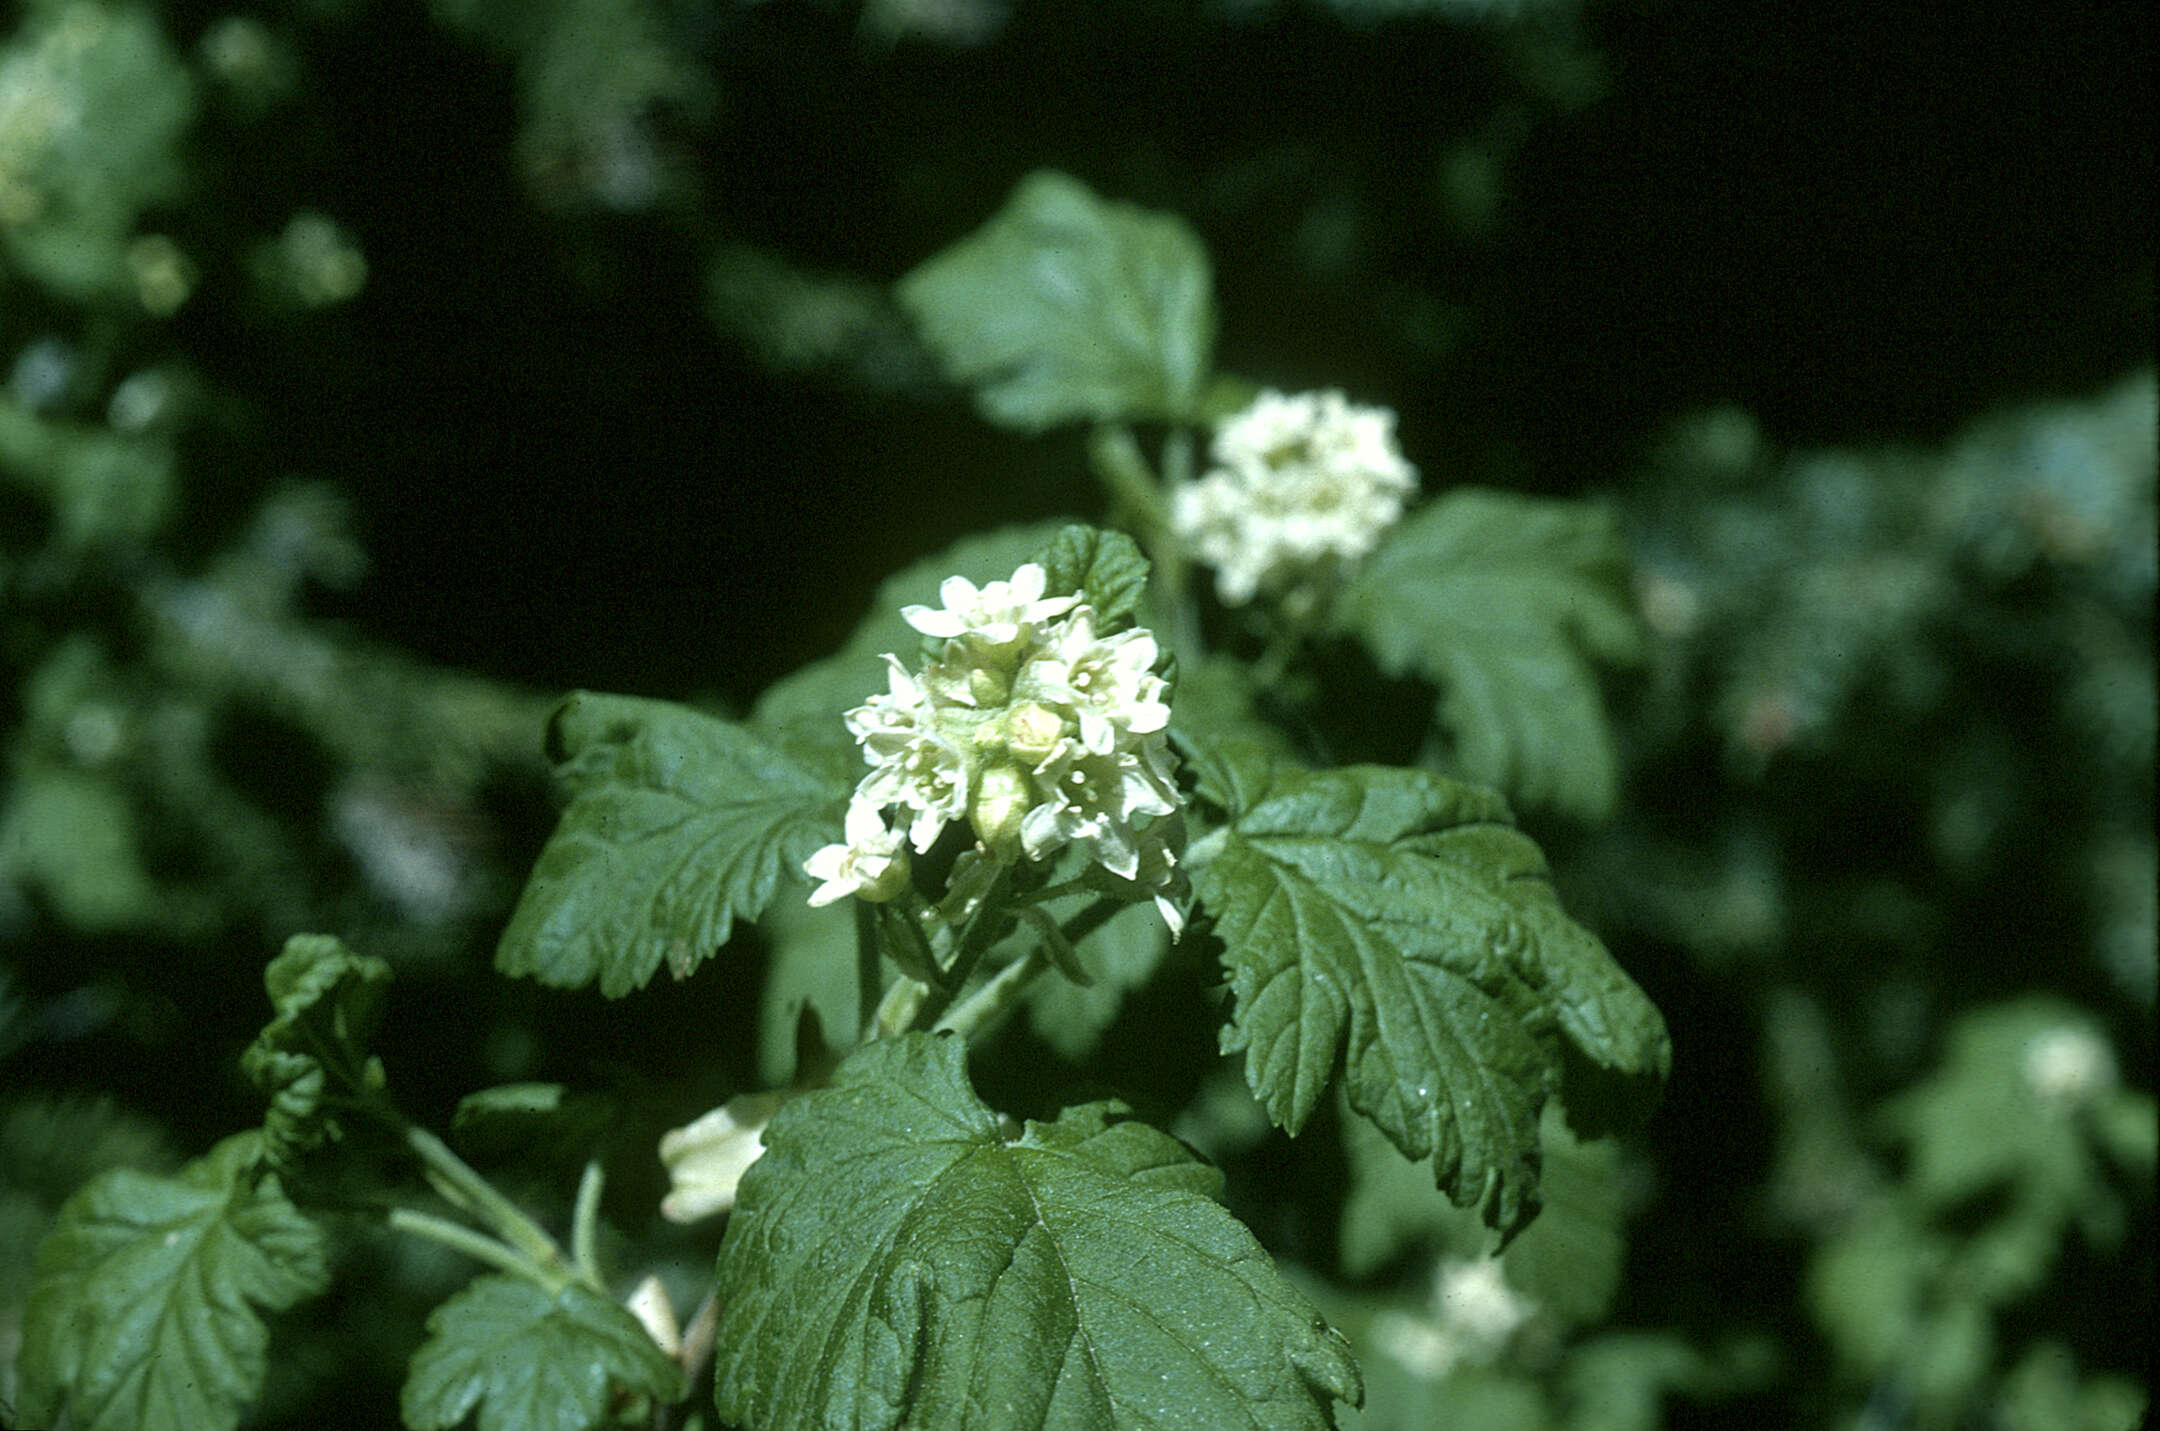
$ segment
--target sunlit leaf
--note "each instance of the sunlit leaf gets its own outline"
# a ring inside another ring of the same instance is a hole
[[[1208,380],[1215,326],[1210,265],[1200,241],[1180,219],[1099,198],[1080,182],[1057,172],[1037,172],[1022,181],[1003,209],[977,230],[902,279],[897,295],[952,378],[973,388],[986,419],[1032,432],[1069,421],[1153,418],[1194,419]]]
[[[566,700],[551,725],[551,750],[572,797],[536,866],[499,945],[496,962],[501,971],[568,988],[596,982],[604,996],[616,997],[643,986],[664,966],[683,978],[728,940],[736,918],[755,918],[786,884],[802,882],[802,861],[839,835],[848,783],[821,752],[798,753],[775,737],[668,702],[579,692]]]
[[[829,1087],[789,1103],[766,1131],[766,1152],[745,1177],[721,1254],[717,1392],[722,1417],[766,1431],[831,1427],[1099,1431],[1136,1427],[1324,1428],[1332,1401],[1359,1396],[1358,1373],[1342,1342],[1283,1280],[1254,1238],[1212,1199],[1220,1180],[1176,1142],[1106,1103],[1070,1109],[1055,1121],[1008,1131],[969,1087],[959,1039],[916,1034],[870,1044],[841,1064]]]
[[[1195,848],[1195,888],[1221,939],[1236,1004],[1223,1049],[1245,1052],[1247,1078],[1276,1123],[1295,1134],[1340,1068],[1352,1107],[1373,1120],[1406,1157],[1431,1159],[1441,1187],[1505,1232],[1519,1228],[1536,1210],[1539,1110],[1561,1083],[1563,1036],[1588,1061],[1642,1092],[1637,1117],[1647,1113],[1671,1056],[1661,1017],[1595,938],[1561,912],[1536,845],[1514,828],[1498,795],[1429,773],[1369,766],[1314,773],[1271,759],[1253,746],[1191,744],[1203,797],[1230,815],[1230,825]]]

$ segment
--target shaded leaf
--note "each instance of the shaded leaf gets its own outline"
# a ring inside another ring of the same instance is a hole
[[[756,918],[786,882],[800,882],[803,859],[838,836],[848,783],[822,753],[805,754],[745,727],[666,702],[579,692],[565,700],[551,724],[550,745],[572,797],[534,870],[498,947],[497,968],[567,988],[597,982],[603,995],[615,998],[645,985],[664,964],[680,979],[728,940],[736,918]]]
[[[560,1084],[531,1082],[498,1085],[463,1096],[453,1113],[451,1129],[454,1142],[467,1151],[576,1165],[593,1156],[617,1127],[620,1111],[614,1099],[598,1094],[571,1091]]]
[[[855,1027],[859,1015],[855,921],[857,900],[818,907],[785,899],[776,904],[759,926],[771,950],[759,999],[757,1065],[760,1087],[780,1087],[797,1077],[799,1024],[805,1010],[812,1011],[821,1029],[845,1039]]]
[[[286,1199],[276,1175],[262,1166],[263,1139],[251,1132],[230,1137],[170,1178],[120,1169],[97,1177],[68,1200],[38,1253],[19,1363],[24,1424],[57,1424],[64,1413],[77,1431],[207,1431],[238,1426],[240,1411],[262,1391],[269,1337],[259,1312],[283,1310],[325,1289],[328,1272],[324,1234]]]
[[[1453,737],[1462,773],[1530,805],[1550,806],[1584,821],[1609,816],[1617,790],[1617,759],[1593,663],[1635,660],[1642,640],[1626,591],[1627,549],[1615,518],[1595,505],[1463,487],[1447,493],[1408,517],[1363,567],[1344,593],[1339,614],[1390,674],[1414,674],[1440,686],[1438,718]]]
[[[1426,772],[1360,766],[1317,774],[1272,760],[1253,746],[1187,742],[1199,774],[1199,794],[1232,814],[1231,825],[1195,846],[1195,889],[1221,937],[1236,1004],[1223,1049],[1246,1052],[1247,1079],[1277,1124],[1296,1134],[1341,1066],[1352,1107],[1374,1121],[1406,1157],[1431,1158],[1441,1187],[1506,1233],[1518,1229],[1536,1210],[1539,1111],[1561,1080],[1561,1034],[1595,1065],[1638,1075],[1644,1088],[1661,1082],[1670,1054],[1661,1017],[1592,935],[1561,913],[1536,845],[1514,828],[1498,795]]]
[[[479,1431],[586,1431],[604,1422],[615,1387],[673,1402],[687,1394],[681,1370],[626,1309],[578,1282],[553,1293],[524,1278],[490,1274],[478,1278],[435,1310],[428,1319],[429,1338],[414,1354],[401,1399],[402,1418],[413,1431],[447,1431],[476,1410]]]
[[[1093,982],[1086,986],[1066,978],[1041,980],[1027,1000],[1027,1019],[1034,1032],[1066,1058],[1077,1061],[1087,1058],[1116,1019],[1127,997],[1152,977],[1170,946],[1168,928],[1150,903],[1137,903],[1120,910],[1080,944],[1079,951]],[[1055,919],[1064,920],[1091,904],[1093,896],[1076,896],[1051,902],[1044,907]],[[1036,937],[1023,925],[1013,940],[1024,943]]]
[[[1088,1104],[1011,1137],[968,1085],[959,1039],[916,1034],[866,1045],[840,1066],[830,1086],[787,1105],[766,1131],[766,1152],[745,1177],[721,1254],[717,1394],[722,1416],[767,1431],[817,1427],[1104,1431],[1117,1426],[1326,1428],[1331,1401],[1359,1396],[1358,1373],[1342,1342],[1283,1280],[1254,1238],[1212,1199],[1220,1180],[1173,1139],[1133,1120],[1116,1104]]]
[[[2082,1377],[2070,1351],[2059,1343],[2050,1341],[2035,1345],[2003,1380],[1996,1412],[1996,1424],[2004,1431],[2129,1431],[2146,1424],[2147,1393],[2127,1377],[2105,1374]]]
[[[294,1159],[343,1135],[341,1120],[322,1106],[326,1095],[382,1088],[385,1078],[380,1061],[367,1052],[393,971],[383,959],[356,954],[332,935],[295,935],[265,968],[265,985],[276,1014],[242,1056],[242,1069],[270,1101],[264,1120],[265,1155],[274,1167],[288,1168]]]
[[[1025,178],[1002,209],[975,232],[903,277],[896,293],[951,378],[976,389],[978,407],[989,421],[1033,432],[1069,421],[1157,418],[1196,420],[1209,373],[1215,324],[1209,260],[1198,238],[1179,218],[1101,199],[1069,176],[1042,170]]]

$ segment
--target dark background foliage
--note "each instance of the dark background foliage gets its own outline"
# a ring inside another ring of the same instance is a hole
[[[2111,3],[1896,5],[1711,0],[1537,8],[1528,27],[1477,22],[1475,6],[1361,19],[1318,4],[1018,3],[976,43],[871,34],[855,5],[658,0],[645,8],[673,80],[594,101],[621,122],[650,187],[615,188],[604,144],[534,141],[555,105],[513,4],[314,0],[256,8],[294,52],[304,84],[267,122],[211,102],[189,138],[190,187],[149,218],[204,258],[198,296],[162,326],[124,330],[113,362],[179,359],[220,399],[183,437],[174,569],[206,567],[274,481],[300,473],[345,493],[369,566],[356,585],[306,587],[299,610],[345,633],[541,694],[579,687],[746,705],[768,682],[838,643],[882,574],[988,524],[1100,510],[1077,440],[995,430],[934,376],[879,290],[983,220],[1029,170],[1062,168],[1107,195],[1183,215],[1214,259],[1223,368],[1284,388],[1335,386],[1393,408],[1429,493],[1457,481],[1613,499],[1744,589],[1758,542],[1764,607],[1816,556],[1806,524],[1695,522],[1720,502],[1805,505],[1775,462],[1722,489],[1673,478],[1662,443],[1684,415],[1723,405],[1751,414],[1762,450],[1937,450],[1990,411],[2091,395],[2152,358],[2155,218],[2152,8]],[[1745,1322],[1800,1348],[1775,1394],[1676,1413],[1673,1425],[1815,1422],[1806,1314],[1794,1295],[1810,1245],[1767,1205],[1785,1134],[1764,1074],[1769,985],[1803,986],[1830,1014],[1844,1095],[1864,1104],[1920,1075],[1956,1009],[2036,985],[2106,1009],[2131,1086],[2151,1086],[2150,1019],[2084,953],[2102,916],[2059,853],[2098,825],[2150,815],[2151,756],[2123,782],[2052,713],[2073,660],[2051,656],[2077,583],[2044,572],[1897,638],[1883,664],[1949,663],[1947,691],[1916,715],[1859,681],[1849,721],[1749,764],[1712,702],[1751,625],[1660,690],[1653,671],[1615,690],[1636,768],[1617,836],[1532,823],[1674,1030],[1679,1072],[1648,1144],[1656,1174],[1617,1318],[1713,1333]],[[7,927],[15,995],[49,1012],[8,1076],[42,1092],[110,1091],[192,1151],[256,1115],[230,1061],[259,1023],[259,957],[289,930],[248,910],[191,932],[81,932],[36,906]],[[486,978],[485,953],[513,883],[469,915],[461,953],[403,969],[381,1048],[408,1106],[438,1123],[461,1092],[505,1076],[661,1093],[654,1128],[754,1083],[740,960],[612,1006]],[[1644,843],[1726,850],[1769,830],[1788,899],[1776,960],[1723,966],[1598,883],[1634,879]],[[2075,1331],[2086,1365],[2140,1371],[2150,1336],[2150,1209],[2113,1259],[2074,1252],[2029,1321]],[[1090,1071],[1150,1108],[1187,1102],[1208,1044],[1208,970],[1172,964]],[[348,305],[267,317],[238,255],[300,206],[332,212],[367,256],[367,286]],[[747,253],[851,290],[853,347],[791,365],[714,288]],[[1291,1255],[1324,1256],[1345,1174],[1321,1147],[1270,1140],[1231,1172],[1264,1239]],[[1982,728],[2015,790],[1978,872],[1946,875],[1925,834],[1934,788],[1910,752],[1946,750]],[[321,809],[338,771],[303,730],[234,716],[219,746],[232,779],[337,863]],[[464,792],[486,861],[513,882],[547,833],[550,806],[535,761]],[[1926,937],[1853,932],[1853,888],[1898,885]],[[42,608],[134,642],[106,587],[89,577]],[[228,7],[174,0],[157,13],[188,52]],[[625,1156],[610,1208],[635,1223],[659,1176]],[[11,684],[44,660],[53,622],[9,627]],[[1345,675],[1344,719],[1406,699],[1365,670]],[[13,286],[9,341],[74,320]],[[370,1319],[358,1294],[321,1312],[326,1325]],[[1016,1048],[1015,1089],[1054,1059]],[[2126,619],[2149,652],[2150,611]]]

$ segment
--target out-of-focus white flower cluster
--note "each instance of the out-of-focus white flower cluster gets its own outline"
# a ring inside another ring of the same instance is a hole
[[[1394,439],[1394,414],[1389,409],[1351,405],[1339,390],[1288,395],[1269,391],[1219,425],[1212,446],[1213,470],[1173,495],[1172,522],[1177,533],[1200,559],[1216,568],[1218,592],[1227,605],[1244,605],[1261,591],[1290,592],[1332,565],[1356,560],[1372,550],[1382,533],[1401,516],[1405,502],[1417,485],[1417,470],[1404,459]]]
[[[809,898],[817,906],[848,896],[888,901],[907,887],[909,848],[924,853],[954,821],[968,820],[978,844],[954,869],[954,892],[983,884],[999,864],[1043,860],[1068,845],[1082,845],[1101,869],[1152,894],[1175,929],[1180,916],[1168,896],[1175,887],[1179,799],[1165,733],[1169,719],[1165,681],[1154,673],[1158,644],[1143,627],[1101,635],[1095,610],[1074,596],[1045,597],[1046,571],[1033,562],[979,589],[964,577],[949,578],[940,589],[943,607],[909,606],[901,613],[916,630],[943,642],[942,651],[918,674],[888,654],[888,688],[845,716],[871,768],[850,801],[843,843],[826,846],[807,859],[804,870],[820,883]]]
[[[1371,1330],[1373,1341],[1415,1375],[1426,1380],[1438,1380],[1459,1366],[1484,1366],[1497,1360],[1517,1331],[1537,1311],[1536,1305],[1508,1283],[1498,1256],[1467,1261],[1447,1257],[1436,1270],[1429,1308],[1423,1315],[1391,1310],[1374,1319]]]

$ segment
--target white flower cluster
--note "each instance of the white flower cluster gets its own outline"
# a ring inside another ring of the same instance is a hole
[[[940,587],[943,609],[911,605],[901,613],[916,630],[945,642],[939,656],[917,675],[888,654],[888,688],[845,717],[871,769],[858,786],[846,817],[845,842],[819,849],[804,866],[820,884],[809,901],[820,906],[850,895],[888,901],[908,885],[908,848],[924,853],[953,821],[968,820],[978,843],[971,869],[1046,857],[1070,843],[1084,846],[1102,870],[1151,891],[1174,925],[1178,915],[1164,894],[1175,884],[1178,797],[1165,734],[1169,718],[1165,682],[1154,673],[1158,643],[1141,627],[1101,636],[1095,610],[1073,596],[1045,597],[1046,571],[1033,562],[979,589],[965,578],[950,578]]]
[[[1172,522],[1176,532],[1201,560],[1217,568],[1218,591],[1225,604],[1243,605],[1263,589],[1292,589],[1330,563],[1354,561],[1372,550],[1383,531],[1397,520],[1417,483],[1416,469],[1404,459],[1394,439],[1394,415],[1389,409],[1351,405],[1339,391],[1285,395],[1271,390],[1219,425],[1211,448],[1215,466],[1203,478],[1173,494]]]

